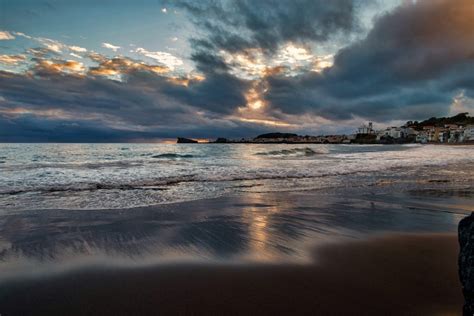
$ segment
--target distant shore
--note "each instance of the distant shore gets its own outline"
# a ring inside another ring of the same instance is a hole
[[[348,242],[325,247],[314,253],[316,264],[309,265],[184,265],[143,268],[97,268],[75,271],[47,278],[25,280],[3,284],[0,293],[1,314],[10,315],[24,314],[75,315],[94,313],[119,315],[134,314],[148,315],[157,314],[259,314],[378,315],[460,315],[463,301],[457,274],[457,259],[458,247],[456,234],[404,234],[379,237],[363,241]]]
[[[474,142],[450,143],[429,142],[427,143],[412,142],[402,143],[384,143],[376,142],[372,143],[346,142],[347,143],[341,142],[328,143],[316,142],[304,142],[282,141],[267,142],[251,141],[238,141],[218,142],[214,141],[202,142],[203,141],[198,142],[192,142],[182,143],[176,142],[179,144],[248,144],[271,145],[285,144],[296,145],[357,145],[407,145],[411,144],[426,145],[431,145],[454,146],[470,146],[474,145]]]

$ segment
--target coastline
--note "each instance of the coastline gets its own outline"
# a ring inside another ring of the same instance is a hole
[[[4,283],[0,290],[0,304],[2,314],[55,315],[78,315],[92,313],[122,315],[139,314],[148,315],[160,313],[165,314],[299,314],[342,315],[456,315],[461,313],[463,300],[457,273],[457,239],[455,234],[390,234],[364,240],[343,242],[320,248],[314,251],[315,263],[309,265],[273,264],[238,265],[185,264],[139,268],[122,268],[90,267],[50,277],[29,279]]]
[[[213,198],[126,209],[79,210],[45,209],[5,212],[0,218],[0,239],[2,267],[0,271],[0,313],[7,315],[67,315],[102,314],[126,315],[137,314],[230,314],[411,315],[459,315],[463,300],[457,272],[458,246],[456,232],[459,220],[473,211],[474,190],[470,176],[460,182],[430,171],[428,179],[418,172],[413,180],[385,177],[370,180],[370,185],[327,188],[320,190],[273,192],[260,192],[261,187],[242,187],[240,193]]]
[[[418,142],[407,142],[397,143],[375,142],[373,143],[355,142],[346,143],[342,142],[330,142],[326,143],[320,142],[299,142],[285,141],[265,142],[243,141],[234,141],[222,142],[210,141],[206,142],[204,141],[200,141],[195,143],[184,143],[176,142],[176,144],[188,145],[197,144],[218,144],[222,145],[243,144],[273,145],[283,144],[292,145],[302,145],[306,144],[311,145],[366,145],[385,145],[389,146],[396,145],[430,145],[453,146],[470,146],[474,145],[474,141],[466,142],[447,143],[435,142],[422,143]]]

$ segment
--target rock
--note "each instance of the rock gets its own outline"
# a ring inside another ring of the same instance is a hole
[[[177,139],[177,143],[198,143],[198,141],[191,139],[179,137]]]
[[[227,143],[228,141],[226,138],[222,138],[220,137],[216,139],[215,142],[216,143]]]
[[[269,138],[288,138],[295,137],[299,136],[297,134],[289,133],[283,133],[278,132],[274,133],[270,133],[262,134],[257,136],[256,139]]]
[[[460,247],[459,262],[459,275],[462,286],[465,299],[465,304],[463,310],[463,315],[467,315],[471,316],[474,315],[474,211],[471,215],[461,220],[458,229],[458,234]]]

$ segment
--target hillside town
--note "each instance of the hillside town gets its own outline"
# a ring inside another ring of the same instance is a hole
[[[371,129],[371,123],[360,127],[355,139],[355,142],[362,137],[375,140],[375,143],[448,143],[459,143],[474,142],[474,125],[469,125],[465,126],[456,124],[444,124],[444,126],[435,126],[433,125],[423,126],[421,130],[417,130],[413,126],[389,127],[378,131]]]
[[[474,142],[474,118],[468,116],[468,113],[462,113],[455,116],[447,118],[432,118],[422,122],[412,121],[408,121],[405,125],[398,127],[387,127],[381,130],[374,130],[372,123],[359,127],[354,139],[353,143],[379,143],[383,144],[402,143],[448,143],[452,144],[469,143]]]

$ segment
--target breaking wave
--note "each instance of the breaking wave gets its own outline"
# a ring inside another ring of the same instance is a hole
[[[304,148],[297,148],[289,149],[277,150],[273,151],[256,153],[256,155],[263,156],[284,156],[303,157],[313,156],[316,155],[323,154],[322,152],[316,151],[310,148],[306,147]]]
[[[165,154],[153,155],[152,158],[161,159],[168,159],[185,158],[194,158],[194,156],[190,154],[185,154],[167,153],[163,153]]]
[[[167,177],[145,181],[138,181],[126,183],[78,183],[66,185],[50,186],[46,185],[33,188],[15,189],[8,189],[4,190],[0,189],[0,196],[5,195],[15,195],[27,193],[43,193],[72,192],[118,190],[124,191],[129,190],[150,190],[159,191],[166,190],[170,187],[184,183],[207,183],[238,182],[243,181],[272,180],[309,179],[324,178],[329,176],[346,175],[358,173],[360,171],[347,171],[345,172],[330,172],[315,174],[285,174],[275,175],[263,174],[233,175],[213,177],[208,177],[202,178],[195,174],[185,175],[173,177]]]

